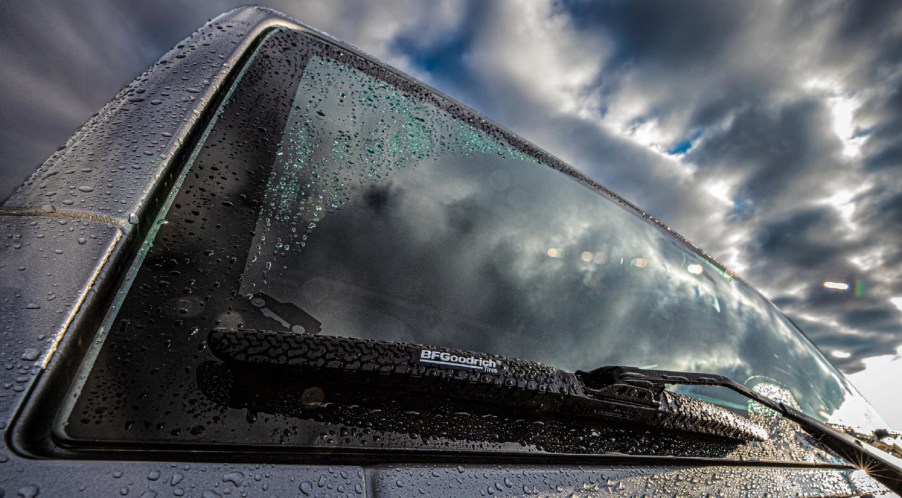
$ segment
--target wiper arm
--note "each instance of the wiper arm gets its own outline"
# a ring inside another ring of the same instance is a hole
[[[854,437],[843,433],[784,403],[774,401],[735,381],[721,375],[654,370],[617,366],[599,368],[590,372],[576,372],[590,385],[608,385],[615,383],[638,385],[650,385],[671,384],[717,386],[730,389],[776,412],[799,425],[802,429],[843,457],[853,463],[896,493],[902,494],[902,468],[886,460],[869,446]]]
[[[615,366],[603,367],[587,372],[568,372],[534,362],[452,349],[383,341],[260,330],[217,328],[208,333],[208,346],[215,356],[236,369],[287,376],[308,375],[327,375],[336,380],[361,383],[407,392],[441,393],[442,395],[534,410],[642,424],[658,428],[678,430],[748,441],[765,441],[768,437],[765,430],[747,419],[715,405],[664,390],[666,385],[702,385],[728,388],[776,412],[799,425],[802,429],[897,493],[902,493],[902,469],[886,460],[856,439],[840,432],[796,409],[770,399],[727,377],[711,374],[665,371]]]
[[[659,428],[706,434],[738,440],[762,441],[768,438],[766,430],[746,419],[715,405],[664,390],[664,384],[614,382],[601,386],[597,376],[580,372],[572,373],[530,361],[444,348],[344,337],[298,334],[282,331],[219,328],[211,331],[208,337],[208,346],[215,356],[234,368],[259,373],[274,373],[287,378],[308,375],[327,376],[338,381],[372,385],[400,392],[440,393],[446,396],[538,411],[569,414],[615,421],[637,423]]]

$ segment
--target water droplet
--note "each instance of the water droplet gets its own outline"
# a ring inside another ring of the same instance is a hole
[[[302,481],[299,486],[299,490],[306,496],[310,496],[312,492],[313,488],[312,484],[308,481]]]
[[[22,356],[21,354],[21,359],[28,361],[34,361],[38,359],[41,353],[36,349],[32,348],[28,348],[24,350]]]
[[[222,477],[222,481],[231,483],[236,487],[240,486],[243,482],[245,478],[245,474],[235,471],[237,472],[231,472],[226,474]]]
[[[179,472],[175,472],[172,477],[170,481],[170,485],[173,486],[177,485],[179,483],[184,479],[184,475]]]
[[[39,486],[31,484],[33,485],[27,485],[19,488],[18,493],[21,498],[33,498],[37,496],[40,492]]]
[[[84,245],[86,243],[86,239],[84,237],[80,237],[78,240],[78,242],[80,245]]]
[[[46,204],[41,206],[42,211],[46,213],[53,213],[56,211],[55,207],[51,204]]]
[[[128,222],[133,225],[134,225],[138,224],[139,220],[138,216],[134,213],[130,213],[128,217]]]
[[[78,189],[79,191],[87,193],[89,192],[93,192],[94,188],[95,187],[89,186],[79,186]]]
[[[159,479],[161,474],[159,470],[153,470],[148,473],[147,478],[147,479],[151,481],[155,481]]]

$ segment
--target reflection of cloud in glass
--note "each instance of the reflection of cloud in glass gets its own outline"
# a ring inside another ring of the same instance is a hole
[[[376,80],[331,62],[316,62],[316,72],[307,71],[298,89],[298,103],[283,136],[282,154],[277,161],[242,284],[242,293],[264,291],[281,301],[291,301],[323,323],[323,333],[456,347],[529,359],[572,370],[615,364],[722,373],[741,382],[762,375],[788,387],[808,413],[834,413],[850,394],[834,371],[772,306],[738,282],[650,224],[557,171],[539,164],[498,140]]]

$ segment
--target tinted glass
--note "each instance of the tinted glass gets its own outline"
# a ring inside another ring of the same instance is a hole
[[[132,282],[103,326],[102,340],[62,416],[58,435],[74,440],[121,444],[140,442],[249,445],[381,447],[522,451],[624,451],[614,439],[587,447],[583,436],[599,429],[579,422],[521,415],[501,423],[496,408],[455,407],[441,397],[421,412],[374,394],[303,378],[276,384],[234,375],[205,349],[206,332],[214,326],[278,329],[453,347],[532,360],[569,370],[620,365],[720,373],[796,404],[818,418],[866,425],[873,413],[819,353],[766,300],[656,224],[570,173],[568,168],[450,102],[350,54],[300,34],[280,32],[265,43],[237,85],[192,160],[183,184],[152,234]],[[747,403],[724,393],[687,392],[738,410]],[[681,452],[687,449],[634,448],[632,452]]]

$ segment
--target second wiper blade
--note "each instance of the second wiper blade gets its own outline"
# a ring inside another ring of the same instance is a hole
[[[744,418],[717,406],[664,390],[664,384],[611,381],[603,384],[598,376],[580,372],[573,373],[529,361],[452,349],[354,338],[302,334],[280,331],[217,328],[208,335],[208,345],[215,356],[236,369],[279,374],[288,382],[293,376],[327,375],[335,380],[367,384],[404,392],[439,392],[449,397],[479,401],[545,412],[570,414],[607,420],[637,423],[659,428],[693,432],[740,440],[764,441],[768,436],[764,429]]]

